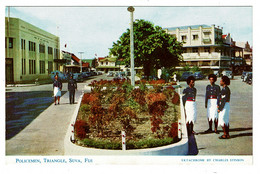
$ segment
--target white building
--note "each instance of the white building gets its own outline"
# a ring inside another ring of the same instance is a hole
[[[184,62],[180,64],[183,66],[187,65],[191,66],[197,66],[203,69],[210,69],[214,70],[227,69],[231,68],[232,55],[232,51],[234,50],[232,39],[230,35],[231,34],[223,35],[222,28],[217,27],[214,25],[209,26],[207,25],[194,25],[190,26],[174,27],[169,28],[165,28],[166,32],[176,37],[177,41],[183,42],[184,53],[182,54]],[[176,68],[181,68],[180,66]]]

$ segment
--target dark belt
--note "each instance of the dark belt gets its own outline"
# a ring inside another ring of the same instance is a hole
[[[217,99],[217,96],[215,95],[211,95],[210,94],[209,99]]]

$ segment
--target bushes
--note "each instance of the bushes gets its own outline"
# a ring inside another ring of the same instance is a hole
[[[129,149],[140,149],[149,148],[158,147],[171,144],[175,142],[174,141],[172,138],[166,137],[168,138],[160,139],[143,139],[139,141],[130,140],[126,142],[126,148]]]
[[[176,132],[178,133],[176,125],[171,123],[176,121],[176,113],[175,106],[179,101],[179,96],[171,86],[165,88],[162,84],[165,80],[153,81],[154,89],[148,89],[144,83],[140,84],[141,88],[134,89],[128,81],[122,81],[118,80],[112,81],[103,81],[94,81],[92,84],[93,88],[91,92],[84,94],[80,110],[84,116],[85,123],[77,123],[78,127],[77,128],[76,140],[87,138],[84,142],[87,146],[92,147],[111,149],[121,149],[120,133],[122,130],[126,130],[127,140],[127,148],[136,148],[140,147],[144,148],[149,147],[155,147],[169,143],[167,140],[171,139],[170,143],[176,140]],[[143,140],[146,137],[152,138]]]
[[[151,148],[158,147],[171,144],[175,142],[177,142],[172,138],[168,138],[170,137],[163,139],[143,139],[139,141],[136,141],[132,140],[126,141],[126,149],[138,149]],[[107,149],[120,150],[122,149],[122,145],[121,142],[105,140],[104,140],[85,139],[83,141],[84,146],[91,147],[93,147],[103,149]]]
[[[78,138],[82,139],[86,138],[86,134],[89,133],[89,128],[90,128],[86,121],[82,120],[77,120],[74,126],[75,126],[75,130],[77,137],[80,137]]]

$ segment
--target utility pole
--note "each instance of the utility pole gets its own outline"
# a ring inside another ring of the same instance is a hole
[[[82,73],[82,54],[84,54],[84,52],[79,52],[80,56],[81,54],[80,58],[81,56],[80,61],[80,73]]]
[[[135,9],[133,9],[135,8],[131,6],[126,9],[130,12],[130,50],[131,66],[131,85],[134,86],[135,86],[135,77],[134,62],[134,42],[133,27],[133,13]]]

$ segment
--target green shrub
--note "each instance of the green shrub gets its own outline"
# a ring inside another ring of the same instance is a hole
[[[177,141],[179,141],[178,140],[171,138],[167,137],[169,138],[159,139],[152,139],[154,138],[147,139],[143,139],[139,141],[130,140],[126,142],[126,147],[128,150],[131,149],[138,149],[151,148],[163,146],[171,144]],[[88,139],[84,139],[83,142],[84,145],[88,147],[91,147],[103,149],[109,149],[118,150],[122,149],[122,147],[121,142],[112,141],[106,140],[100,140]]]
[[[86,112],[90,111],[91,106],[88,104],[81,104],[80,109],[81,112]]]
[[[88,147],[91,147],[103,149],[113,149],[115,150],[122,149],[121,142],[110,141],[108,140],[100,140],[88,139],[84,139],[83,142],[84,145]]]

